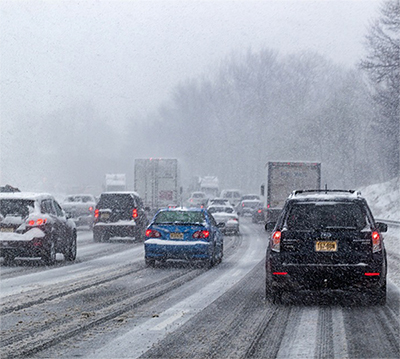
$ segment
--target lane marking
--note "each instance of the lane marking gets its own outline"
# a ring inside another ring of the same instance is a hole
[[[332,310],[332,316],[333,336],[333,340],[334,358],[349,358],[347,343],[346,338],[346,333],[344,324],[343,311],[337,307]]]
[[[184,316],[184,312],[179,312],[174,315],[172,315],[168,318],[163,321],[152,328],[149,330],[153,330],[157,331],[165,329],[165,328],[173,323],[178,319]]]

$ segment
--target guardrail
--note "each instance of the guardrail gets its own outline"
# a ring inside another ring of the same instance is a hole
[[[377,222],[383,222],[387,224],[398,226],[400,226],[400,221],[389,220],[385,219],[376,219]]]

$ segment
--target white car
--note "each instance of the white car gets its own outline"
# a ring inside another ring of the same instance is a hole
[[[207,209],[212,215],[218,224],[220,223],[224,223],[224,227],[220,228],[222,232],[227,234],[228,233],[239,234],[239,218],[237,214],[232,206],[220,205],[210,205]]]
[[[96,205],[96,200],[94,196],[89,194],[74,194],[72,195],[68,195],[61,204],[63,209],[69,217],[75,222],[76,226],[80,226],[85,225],[91,228],[93,227],[94,217],[94,212]]]
[[[188,207],[199,207],[204,208],[206,205],[208,199],[207,198],[206,194],[203,192],[197,191],[199,192],[193,192],[187,202],[188,203]]]
[[[218,205],[227,206],[231,206],[231,204],[229,200],[228,199],[217,197],[219,198],[213,198],[208,200],[207,204],[207,208],[208,207],[212,205]]]

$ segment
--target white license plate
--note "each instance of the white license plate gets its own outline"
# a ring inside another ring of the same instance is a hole
[[[170,233],[170,239],[183,239],[183,233],[182,233],[172,232],[174,233]]]
[[[101,218],[104,219],[109,219],[110,215],[110,214],[106,212],[107,213],[101,213]]]
[[[337,250],[337,241],[317,241],[315,245],[315,250],[318,252],[336,252]]]
[[[0,227],[0,231],[3,232],[14,232],[14,228],[10,227],[2,227],[1,229]]]

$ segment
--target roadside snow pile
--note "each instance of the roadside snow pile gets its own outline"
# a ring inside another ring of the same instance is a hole
[[[391,220],[400,221],[400,176],[390,181],[383,183],[371,185],[366,187],[360,188],[361,194],[366,198],[375,218],[382,219],[386,219]]]

